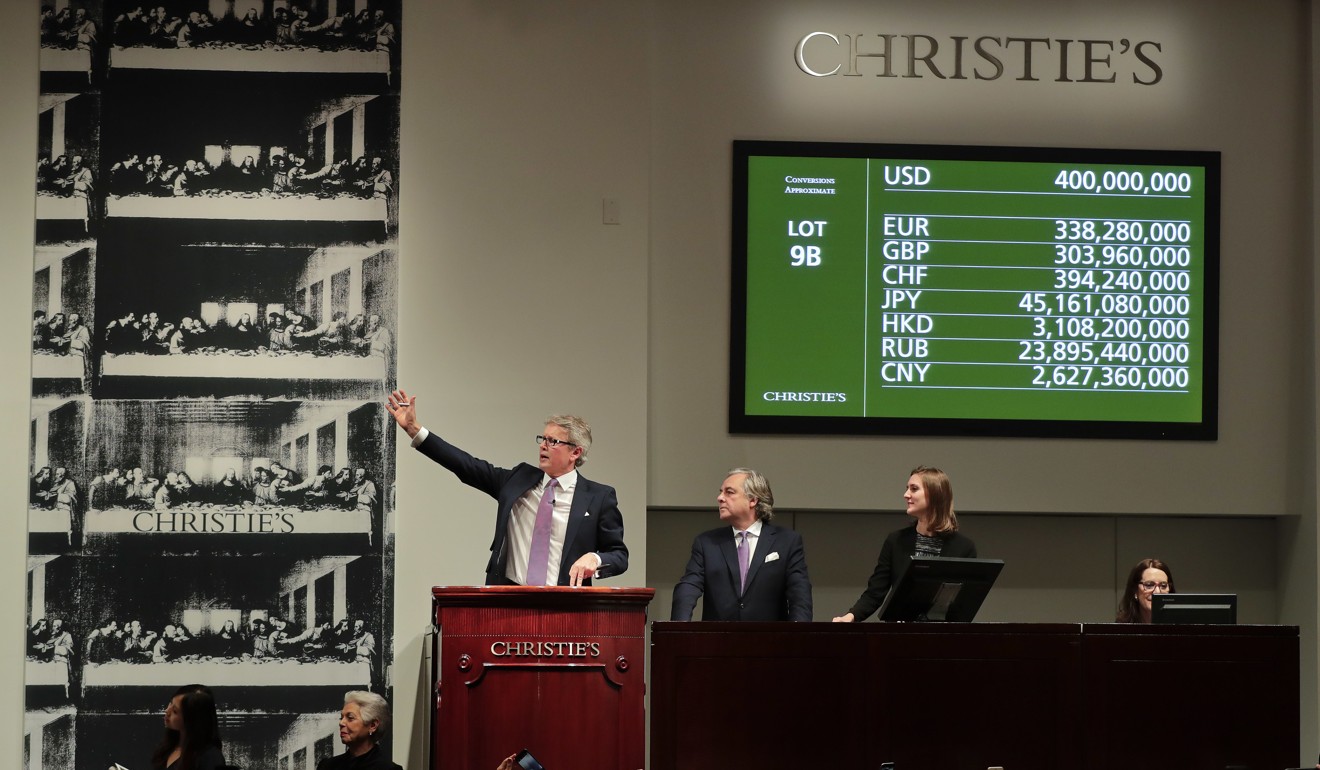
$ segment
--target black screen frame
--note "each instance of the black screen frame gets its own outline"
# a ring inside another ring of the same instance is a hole
[[[728,428],[729,434],[951,436],[1128,439],[1214,441],[1218,440],[1221,208],[1221,155],[1220,151],[862,143],[791,141],[734,140],[732,144],[732,202],[729,397]],[[753,156],[870,158],[1131,164],[1199,166],[1205,169],[1205,226],[1203,320],[1202,409],[1200,422],[980,419],[925,417],[853,417],[750,415],[746,410],[748,235],[748,161]]]
[[[1237,625],[1237,594],[1208,594],[1170,593],[1152,595],[1152,624]]]
[[[895,585],[891,588],[877,613],[880,621],[972,622],[1004,566],[1003,560],[944,557],[916,557]],[[956,583],[966,586],[950,606],[950,613],[957,616],[938,620],[931,620],[923,616],[942,583]]]

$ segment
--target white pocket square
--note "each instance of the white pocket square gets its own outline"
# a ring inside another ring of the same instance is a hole
[[[591,515],[589,511],[588,512],[584,512],[584,517],[588,517]]]
[[[779,559],[779,552],[771,552],[765,557],[764,562],[766,563],[774,561]]]

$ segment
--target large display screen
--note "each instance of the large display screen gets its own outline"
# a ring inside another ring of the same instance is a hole
[[[886,433],[1212,439],[1217,435],[1217,323],[1220,159],[1218,152],[812,143],[736,141],[733,148],[733,253],[730,430],[736,433]]]

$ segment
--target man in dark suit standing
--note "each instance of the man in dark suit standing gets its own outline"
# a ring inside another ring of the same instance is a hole
[[[671,620],[690,621],[698,597],[703,597],[703,620],[812,621],[812,595],[802,539],[796,531],[780,528],[770,523],[773,513],[773,496],[768,480],[755,470],[740,468],[730,471],[717,498],[720,519],[726,525],[695,537],[686,571],[674,590]]]
[[[412,439],[412,446],[452,472],[465,484],[485,492],[498,501],[495,531],[485,577],[488,585],[590,585],[592,578],[612,577],[627,571],[628,552],[623,540],[623,524],[614,488],[585,479],[577,470],[584,462],[591,443],[590,426],[581,418],[569,415],[555,415],[548,420],[541,435],[537,436],[539,468],[523,462],[511,469],[499,468],[448,443],[418,424],[416,417],[416,399],[397,389],[390,395],[386,406],[397,423]]]

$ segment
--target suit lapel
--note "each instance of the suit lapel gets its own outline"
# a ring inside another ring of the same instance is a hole
[[[576,552],[572,545],[586,517],[589,505],[593,500],[592,485],[579,473],[574,491],[568,520],[565,532],[563,551],[561,558],[561,575],[567,574],[567,570],[572,566],[572,562],[565,560],[567,554]]]
[[[501,527],[507,527],[511,514],[512,508],[520,498],[533,489],[541,480],[544,474],[540,469],[527,466],[528,470],[522,474],[523,478],[516,483],[511,483],[506,487],[508,494],[503,501],[498,512],[497,525]]]
[[[507,568],[508,546],[507,535],[513,507],[519,499],[539,483],[544,472],[537,468],[526,466],[529,470],[524,473],[526,483],[511,484],[507,489],[515,493],[503,500],[498,508],[494,542],[492,546],[493,551],[498,544],[498,551],[494,558],[498,573],[503,576]]]
[[[747,587],[750,588],[759,569],[769,554],[773,553],[778,529],[768,524],[763,524],[761,533],[748,570]]]
[[[718,538],[720,550],[726,562],[726,571],[730,576],[730,587],[735,596],[741,595],[739,582],[740,574],[736,542],[731,528],[722,528],[719,532]]]

